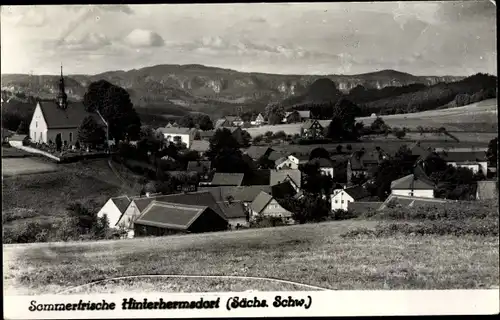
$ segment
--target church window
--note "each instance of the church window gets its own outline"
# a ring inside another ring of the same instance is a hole
[[[38,128],[38,121],[35,122],[35,127]]]
[[[71,131],[69,134],[69,142],[71,143],[73,140],[73,134]]]

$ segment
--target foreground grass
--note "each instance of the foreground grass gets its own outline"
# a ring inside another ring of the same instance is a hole
[[[432,289],[487,288],[499,285],[499,244],[498,237],[410,236],[341,238],[342,234],[359,227],[373,228],[378,222],[353,220],[316,224],[207,234],[85,243],[53,243],[22,245],[4,245],[4,294],[28,294],[56,293],[72,287],[107,278],[123,276],[151,274],[217,275],[230,275],[264,277],[293,281],[330,289]],[[205,291],[254,289],[261,290],[292,290],[293,288],[275,283],[230,281],[213,279],[202,281],[168,278],[163,279],[109,282],[86,288],[86,292],[117,292],[127,290]]]

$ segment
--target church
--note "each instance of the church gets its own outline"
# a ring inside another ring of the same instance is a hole
[[[78,129],[84,119],[88,116],[93,116],[97,123],[105,126],[105,121],[97,113],[90,113],[86,111],[82,102],[69,102],[65,91],[65,87],[63,74],[61,65],[61,76],[59,82],[59,89],[55,100],[51,101],[38,101],[29,128],[29,135],[32,142],[49,144],[55,142],[57,136],[60,136],[63,145],[75,145],[78,135]]]

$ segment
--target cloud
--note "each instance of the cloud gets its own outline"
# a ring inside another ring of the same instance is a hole
[[[127,35],[124,39],[126,43],[132,47],[159,47],[165,44],[164,40],[159,34],[155,32],[150,30],[139,29],[135,29]]]
[[[65,47],[66,49],[73,50],[95,50],[100,49],[111,44],[111,41],[104,34],[100,33],[90,33],[78,38],[69,38],[63,41],[60,45]]]
[[[44,26],[47,22],[46,12],[44,8],[38,8],[34,6],[24,7],[25,6],[15,7],[11,6],[5,7],[2,6],[2,22],[12,23],[15,27],[40,27]]]
[[[99,8],[100,9],[104,11],[108,11],[121,12],[128,14],[133,14],[134,12],[130,6],[126,5],[100,5]]]

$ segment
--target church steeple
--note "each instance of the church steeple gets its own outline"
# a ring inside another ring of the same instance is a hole
[[[61,65],[61,75],[59,83],[59,91],[57,97],[57,101],[60,108],[65,109],[67,108],[67,95],[65,92],[65,88],[63,74],[62,63]]]

